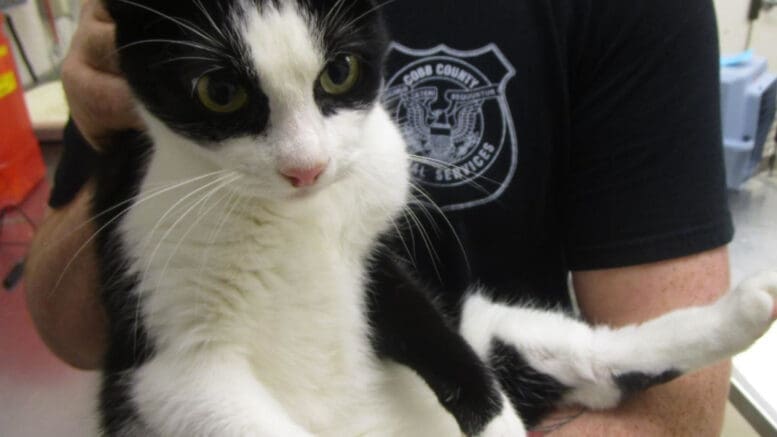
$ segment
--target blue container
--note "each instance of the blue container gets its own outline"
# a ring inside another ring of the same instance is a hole
[[[766,59],[758,56],[744,57],[741,62],[723,65],[721,72],[721,103],[725,160],[728,188],[737,189],[753,175],[763,157],[763,149],[775,116],[777,105],[777,76],[769,73]]]

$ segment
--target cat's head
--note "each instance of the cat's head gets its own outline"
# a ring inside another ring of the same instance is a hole
[[[191,145],[219,167],[245,174],[260,195],[289,196],[312,190],[343,177],[371,153],[365,133],[377,105],[382,84],[382,65],[387,45],[387,38],[376,1],[368,0],[104,0],[117,25],[117,44],[122,69],[141,104],[140,110],[149,123],[154,140],[166,137],[175,143]]]

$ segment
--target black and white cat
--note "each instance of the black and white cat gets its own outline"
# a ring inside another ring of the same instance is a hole
[[[777,274],[756,278],[711,306],[677,311],[645,324],[616,330],[589,326],[563,314],[494,303],[475,285],[457,313],[444,315],[385,243],[409,197],[408,157],[399,131],[379,103],[387,38],[376,1],[365,0],[105,0],[115,21],[121,63],[149,132],[122,134],[100,164],[94,206],[100,229],[103,295],[110,320],[110,348],[106,358],[101,399],[102,433],[114,436],[459,436],[518,436],[556,405],[580,404],[593,408],[613,407],[626,395],[741,351],[766,331],[774,316]]]

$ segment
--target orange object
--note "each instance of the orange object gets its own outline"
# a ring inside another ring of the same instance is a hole
[[[11,46],[3,31],[4,16],[0,13],[0,210],[12,205],[19,205],[34,187],[43,179],[45,168],[38,143],[33,130],[25,104],[22,86],[18,79],[18,74],[13,61]]]

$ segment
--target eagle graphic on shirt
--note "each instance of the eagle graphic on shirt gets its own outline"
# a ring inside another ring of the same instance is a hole
[[[393,42],[389,50],[387,84],[382,100],[402,132],[411,155],[411,170],[414,180],[431,194],[443,210],[463,209],[491,202],[503,193],[515,175],[518,157],[517,138],[506,94],[507,83],[515,74],[513,67],[494,44],[473,51],[459,51],[443,45],[428,50],[415,50]]]
[[[407,141],[413,145],[414,152],[422,156],[446,163],[456,162],[467,156],[478,144],[482,135],[482,123],[480,119],[480,111],[484,102],[483,98],[469,101],[449,101],[446,107],[438,109],[433,108],[434,101],[430,99],[417,99],[407,98],[403,103],[407,109],[406,118],[400,126]],[[429,95],[433,94],[430,89]]]

